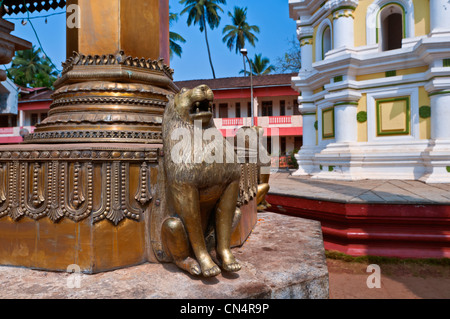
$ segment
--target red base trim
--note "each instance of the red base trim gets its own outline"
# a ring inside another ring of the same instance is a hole
[[[286,196],[282,195],[268,194],[267,200],[272,206],[271,211],[278,213],[321,221],[325,248],[342,252],[352,256],[359,256],[368,255],[407,258],[450,258],[450,205],[415,205],[357,204],[340,203]]]

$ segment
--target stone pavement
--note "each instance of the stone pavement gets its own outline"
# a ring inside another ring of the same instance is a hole
[[[210,299],[239,299],[248,298],[269,299],[328,298],[329,294],[328,273],[320,223],[315,221],[269,213],[261,213],[256,226],[244,246],[233,250],[242,267],[241,271],[233,274],[224,273],[214,278],[205,279],[191,276],[171,264],[146,264],[119,270],[92,275],[61,273],[56,273],[9,267],[0,267],[0,299]]]
[[[351,181],[320,180],[305,176],[293,176],[286,172],[278,172],[272,174],[270,178],[270,194],[280,194],[316,200],[316,199],[345,203],[353,203],[400,204],[411,204],[446,205],[450,204],[450,184],[426,184],[419,181],[397,180],[373,180]]]

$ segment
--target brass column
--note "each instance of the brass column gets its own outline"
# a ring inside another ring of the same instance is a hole
[[[173,83],[173,70],[166,64],[169,56],[169,23],[168,0],[71,0],[66,5],[78,5],[79,21],[79,28],[67,29],[67,60],[63,65],[63,74],[55,83],[55,91],[48,118],[36,127],[36,131],[25,138],[25,143],[95,143],[104,142],[161,143],[161,128],[163,112],[169,95],[179,90]]]

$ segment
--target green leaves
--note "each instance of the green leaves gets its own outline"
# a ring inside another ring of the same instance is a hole
[[[58,74],[52,65],[50,65],[49,61],[41,55],[41,49],[36,50],[34,46],[32,49],[23,51],[17,51],[12,63],[11,67],[8,71],[8,77],[18,85],[25,87],[45,87],[52,88],[54,82]]]
[[[270,64],[270,60],[266,57],[262,57],[262,54],[255,54],[255,56],[253,60],[249,60],[251,61],[251,70],[253,75],[264,75],[269,74],[275,70],[274,66]],[[247,75],[251,74],[247,71],[241,70],[240,74],[244,73]]]
[[[172,58],[174,54],[180,57],[182,53],[182,49],[181,45],[176,42],[185,43],[186,43],[186,41],[182,36],[175,32],[170,31],[169,34],[170,53],[170,57]],[[169,23],[171,27],[173,22],[178,20],[178,15],[179,14],[170,12],[169,15]]]
[[[222,39],[231,52],[235,48],[235,53],[238,54],[242,48],[245,48],[245,44],[247,40],[252,46],[255,46],[255,42],[259,40],[254,33],[259,33],[260,31],[259,27],[255,25],[251,26],[247,23],[247,8],[241,8],[234,6],[234,13],[228,12],[228,16],[232,18],[232,25],[226,25],[223,30],[223,34],[225,35]]]

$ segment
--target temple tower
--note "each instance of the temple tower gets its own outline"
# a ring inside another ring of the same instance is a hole
[[[450,182],[450,133],[448,126],[450,115],[448,108],[450,100],[450,4],[444,0],[349,0],[307,1],[290,0],[290,17],[297,21],[297,31],[302,51],[302,67],[297,77],[293,78],[293,87],[301,93],[299,100],[300,108],[304,118],[305,143],[298,156],[300,167],[298,175],[311,175],[316,178],[352,180],[367,179],[399,179],[422,180],[429,183],[438,182]]]

